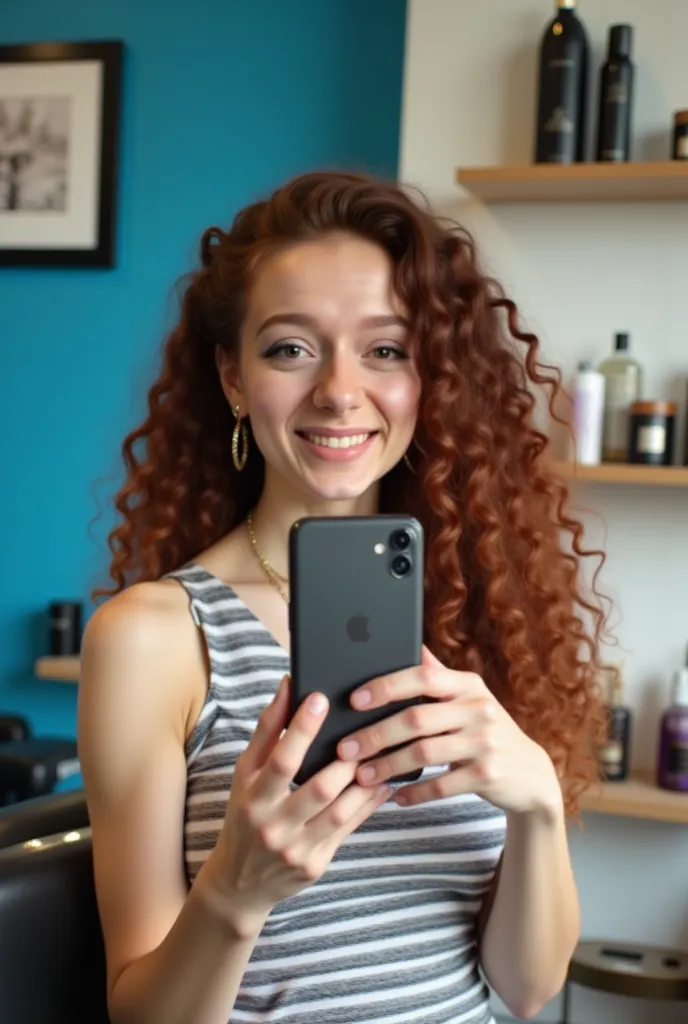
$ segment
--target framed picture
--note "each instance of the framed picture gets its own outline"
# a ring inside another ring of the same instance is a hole
[[[0,46],[0,267],[111,267],[115,265],[117,165],[123,44],[118,41],[51,43]]]

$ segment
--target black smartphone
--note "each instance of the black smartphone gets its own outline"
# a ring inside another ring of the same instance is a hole
[[[299,786],[336,758],[336,746],[343,737],[423,699],[408,699],[369,711],[352,709],[349,695],[368,680],[421,663],[423,638],[424,538],[421,524],[414,517],[399,515],[311,517],[296,521],[289,534],[290,584],[291,716],[308,695],[316,691],[324,693],[331,703],[327,718],[311,746],[295,780]],[[419,777],[421,770],[403,778],[410,781]]]

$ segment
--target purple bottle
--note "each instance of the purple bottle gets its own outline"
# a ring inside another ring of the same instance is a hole
[[[658,770],[658,785],[662,788],[675,791],[688,792],[688,667],[684,667],[676,673],[673,689],[672,704],[664,713],[661,722],[659,763]]]

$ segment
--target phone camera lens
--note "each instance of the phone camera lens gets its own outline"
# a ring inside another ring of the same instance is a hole
[[[392,561],[391,567],[393,575],[400,579],[405,576],[410,572],[412,567],[410,559],[404,555],[397,555]]]
[[[391,535],[390,544],[394,550],[403,551],[409,548],[411,541],[409,533],[404,529],[397,530]]]

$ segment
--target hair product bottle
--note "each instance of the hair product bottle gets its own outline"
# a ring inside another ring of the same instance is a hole
[[[596,160],[604,162],[625,162],[631,159],[631,124],[634,72],[634,67],[630,58],[633,32],[632,26],[624,24],[613,25],[610,30],[608,58],[601,70]]]
[[[598,756],[604,777],[608,781],[624,781],[628,776],[632,717],[630,709],[623,704],[623,679],[620,666],[609,670],[608,677],[607,721],[607,736],[606,741],[598,752]]]
[[[672,155],[673,159],[688,159],[688,110],[680,110],[675,113],[674,118],[674,125]]]
[[[594,465],[600,463],[602,454],[602,433],[604,413],[605,376],[596,371],[592,362],[586,360],[579,363],[576,378],[573,397],[573,449],[570,457],[582,465]]]
[[[688,388],[687,386],[685,404],[683,412],[684,414],[684,440],[683,463],[688,468]]]
[[[588,43],[584,26],[574,11],[576,0],[558,0],[556,13],[545,29],[540,48],[538,103],[535,163],[571,163],[584,161],[587,96]]]
[[[629,335],[625,332],[615,334],[614,353],[599,365],[598,370],[605,376],[605,407],[603,433],[602,456],[604,462],[624,462],[628,460],[629,442],[629,414],[631,405],[642,396],[642,368],[640,363],[629,355]]]
[[[662,715],[660,730],[660,747],[658,773],[658,785],[665,789],[688,792],[688,660],[687,665],[677,672],[674,680],[671,706]]]

